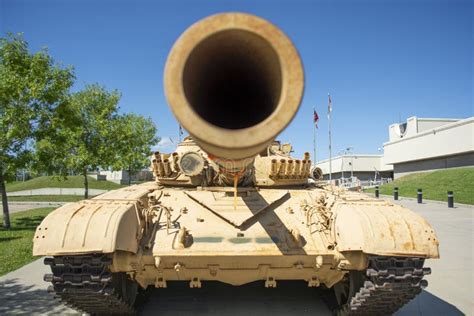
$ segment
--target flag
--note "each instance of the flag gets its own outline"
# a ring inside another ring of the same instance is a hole
[[[316,128],[318,128],[318,125],[319,117],[315,109],[313,109],[313,120]]]
[[[332,111],[332,103],[330,94],[328,94],[328,117]]]

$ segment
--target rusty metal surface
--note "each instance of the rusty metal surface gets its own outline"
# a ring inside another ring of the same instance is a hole
[[[431,226],[422,217],[411,211],[398,205],[394,205],[388,202],[382,202],[375,200],[367,200],[359,202],[338,202],[334,209],[337,214],[335,222],[335,231],[338,241],[337,249],[342,252],[347,251],[360,250],[365,253],[383,255],[409,255],[435,258],[439,258],[438,247],[438,240]]]

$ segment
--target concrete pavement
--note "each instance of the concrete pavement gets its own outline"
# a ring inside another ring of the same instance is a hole
[[[449,210],[446,205],[430,202],[419,205],[414,201],[402,198],[398,203],[410,208],[425,217],[434,227],[440,241],[441,260],[427,260],[426,265],[432,268],[432,275],[426,277],[429,282],[428,289],[399,311],[396,315],[474,315],[472,295],[474,277],[472,260],[473,244],[473,207],[457,207]],[[264,289],[263,284],[255,283],[239,287],[234,287],[218,283],[203,283],[202,289],[190,289],[186,283],[170,284],[168,289],[153,289],[150,301],[141,308],[140,315],[242,315],[269,315],[308,314],[331,315],[320,297],[317,289],[307,288],[305,284],[300,282],[279,282],[277,289]],[[46,292],[47,284],[42,279],[42,275],[47,272],[47,267],[42,264],[42,260],[38,260],[18,270],[0,278],[0,315],[33,315],[78,314],[58,303]]]
[[[435,296],[457,307],[459,310],[468,315],[474,315],[474,302],[473,298],[474,282],[473,266],[474,208],[471,206],[459,205],[449,209],[446,204],[441,203],[425,202],[419,205],[414,199],[401,198],[397,203],[413,210],[424,217],[434,228],[440,243],[440,259],[427,260],[425,265],[432,268],[432,274],[426,277],[429,283],[427,290]]]
[[[43,264],[43,259],[40,259],[4,276],[0,277],[0,315],[81,315],[69,309],[56,301],[47,291],[48,284],[43,281],[43,276],[47,271],[48,267]]]
[[[28,210],[33,209],[47,207],[58,207],[66,203],[64,202],[10,202],[8,203],[9,207],[9,211],[10,213],[14,213]]]

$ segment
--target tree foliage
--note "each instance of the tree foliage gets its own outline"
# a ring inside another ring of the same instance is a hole
[[[28,45],[20,35],[10,35],[0,39],[0,191],[2,197],[4,216],[4,227],[10,227],[5,183],[6,179],[13,177],[18,169],[27,166],[36,170],[65,176],[72,171],[83,175],[85,187],[85,198],[89,197],[87,174],[89,170],[106,169],[125,169],[132,173],[146,165],[151,148],[158,140],[156,136],[156,128],[151,120],[135,114],[118,115],[120,94],[117,90],[109,91],[97,84],[88,85],[81,91],[70,94],[70,89],[75,80],[73,69],[60,67],[49,55],[46,49],[31,54],[28,49]]]
[[[131,176],[150,164],[149,158],[151,154],[151,147],[159,142],[156,132],[156,127],[150,118],[146,118],[142,116],[134,114],[126,114],[117,118],[114,123],[114,152],[115,156],[112,168],[116,170],[127,170],[129,175],[129,185],[131,180]]]
[[[48,170],[57,170],[64,174],[69,170],[84,175],[85,198],[88,198],[88,183],[87,174],[89,170],[95,170],[99,168],[107,168],[114,163],[114,122],[118,117],[118,103],[120,99],[120,93],[116,90],[110,92],[100,85],[88,85],[81,91],[71,94],[67,102],[67,106],[61,114],[50,126],[54,132],[44,136],[37,144],[38,156]]]
[[[27,42],[19,35],[8,34],[5,38],[0,38],[0,171],[0,189],[2,197],[4,216],[4,226],[10,228],[7,198],[5,190],[5,180],[14,175],[17,169],[23,167],[32,160],[31,144],[50,127],[51,119],[63,106],[69,89],[72,85],[74,80],[74,74],[72,68],[64,68],[54,62],[45,48],[33,54],[29,54]]]
[[[102,86],[95,84],[86,86],[82,91],[72,94],[68,100],[67,105],[61,112],[61,116],[52,120],[50,132],[42,137],[37,144],[37,156],[42,163],[44,169],[59,171],[63,174],[69,171],[82,174],[84,178],[85,198],[88,198],[88,181],[87,174],[89,170],[106,169],[125,169],[132,173],[147,164],[147,158],[150,154],[151,146],[157,142],[156,129],[152,121],[141,116],[133,114],[118,115],[120,95],[119,91],[108,91]]]

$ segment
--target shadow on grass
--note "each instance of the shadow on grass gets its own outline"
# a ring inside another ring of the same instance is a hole
[[[11,228],[10,227],[10,231],[35,231],[37,226],[39,225],[46,216],[40,215],[35,215],[37,216],[23,217],[15,218]]]
[[[14,237],[0,237],[0,242],[6,242],[18,239],[23,238],[22,236],[16,236]]]
[[[46,216],[41,215],[37,215],[35,216],[25,217],[21,217],[13,219],[12,222],[11,227],[10,229],[6,229],[2,227],[0,227],[0,232],[10,232],[31,231],[35,231],[37,226],[39,225]],[[2,237],[4,238],[0,238],[0,241],[9,241],[6,239],[10,237]],[[13,237],[9,240],[20,238],[22,237]]]

